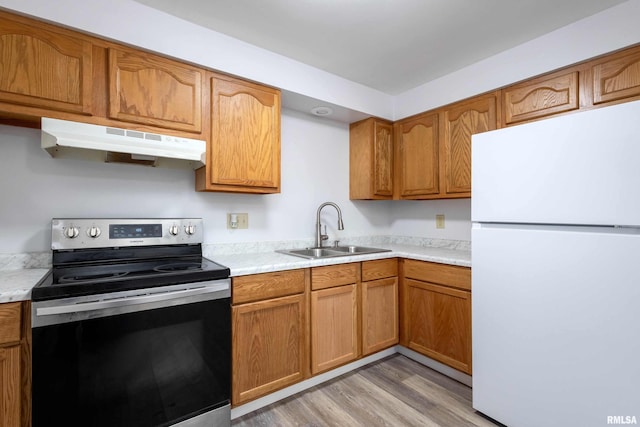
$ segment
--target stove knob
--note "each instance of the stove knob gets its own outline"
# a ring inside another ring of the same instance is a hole
[[[65,228],[63,232],[64,236],[71,239],[76,238],[79,234],[79,230],[77,227],[73,226],[68,226],[70,227]]]
[[[101,232],[100,228],[96,227],[97,226],[93,226],[88,229],[87,230],[87,235],[92,238],[96,238],[100,236]]]
[[[179,231],[179,227],[177,225],[173,225],[169,227],[169,233],[174,236],[178,235]]]
[[[195,234],[196,228],[194,225],[187,225],[189,226],[185,226],[185,232],[187,235],[191,235]]]

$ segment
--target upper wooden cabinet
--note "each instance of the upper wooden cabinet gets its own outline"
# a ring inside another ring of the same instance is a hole
[[[425,114],[396,122],[394,126],[396,142],[396,198],[413,199],[436,195],[440,192],[439,169],[439,153],[438,120],[437,114]]]
[[[599,104],[629,98],[628,100],[640,98],[640,48],[636,47],[601,59],[592,65],[593,85],[593,104]]]
[[[421,114],[394,123],[393,130],[395,143],[393,172],[389,170],[387,161],[373,161],[370,154],[362,155],[364,145],[363,141],[373,141],[375,136],[373,130],[374,120],[359,122],[352,125],[350,135],[351,163],[350,178],[351,198],[373,199],[390,197],[376,197],[372,193],[376,176],[388,176],[392,173],[394,182],[393,199],[420,199],[463,198],[471,196],[471,135],[497,128],[497,93],[491,93],[448,106],[438,110]],[[357,192],[353,189],[364,189]],[[360,197],[353,197],[357,193]]]
[[[350,125],[350,199],[391,199],[393,195],[393,123],[375,118],[370,118]]]
[[[445,108],[441,114],[442,122],[442,144],[441,153],[442,159],[440,165],[443,169],[442,177],[444,182],[441,188],[441,197],[471,197],[471,135],[497,129],[497,95],[492,93],[455,104]]]
[[[35,21],[0,12],[0,102],[63,112],[83,114],[91,114],[92,88],[92,44],[82,37],[75,37],[69,32]],[[12,112],[11,107],[3,108],[4,112]]]
[[[196,174],[196,186],[198,190],[258,193],[280,193],[280,105],[281,99],[279,90],[219,75],[211,77],[211,136],[208,147],[206,168],[201,168]]]
[[[109,81],[109,118],[118,120],[170,129],[199,133],[202,129],[203,103],[203,89],[205,85],[205,71],[189,65],[154,55],[124,48],[110,48],[108,53]]]
[[[502,94],[504,118],[504,123],[508,125],[539,118],[563,112],[579,109],[579,73],[577,69],[531,80],[503,89]]]

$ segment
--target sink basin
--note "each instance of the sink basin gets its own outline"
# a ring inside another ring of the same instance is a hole
[[[327,248],[327,249],[344,253],[348,255],[365,254],[383,252],[389,252],[389,249],[383,249],[371,247],[355,246],[342,246],[334,247],[336,246]]]
[[[363,254],[367,254],[383,252],[388,252],[391,250],[370,247],[352,246],[340,246],[336,247],[331,247],[315,248],[295,249],[277,250],[277,252],[309,259],[317,259],[334,257],[349,256]]]
[[[301,257],[312,259],[318,258],[322,258],[336,256],[340,256],[343,254],[332,251],[325,248],[307,248],[305,249],[279,250],[278,252]]]

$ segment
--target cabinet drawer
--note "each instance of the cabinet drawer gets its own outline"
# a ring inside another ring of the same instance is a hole
[[[312,290],[322,289],[337,286],[355,283],[358,281],[359,263],[351,263],[349,264],[335,265],[311,268],[311,284]]]
[[[397,259],[393,258],[394,259],[388,259],[372,261],[367,261],[362,263],[362,281],[368,281],[397,276]]]
[[[21,303],[19,302],[0,304],[0,344],[4,344],[19,341],[21,337]]]
[[[232,280],[232,303],[237,304],[273,298],[305,292],[305,269],[277,272],[235,277]]]
[[[471,269],[467,267],[456,266],[413,260],[404,260],[404,277],[449,286],[466,290],[471,290]]]

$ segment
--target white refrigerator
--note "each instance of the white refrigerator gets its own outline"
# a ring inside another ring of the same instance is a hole
[[[582,427],[640,423],[640,101],[548,119],[476,135],[472,139],[472,266],[473,408],[510,427]]]

